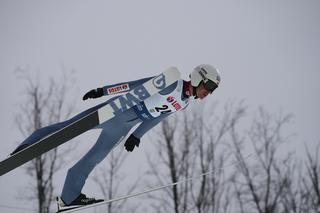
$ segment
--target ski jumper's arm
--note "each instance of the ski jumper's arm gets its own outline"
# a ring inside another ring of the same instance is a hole
[[[134,81],[124,82],[106,86],[94,89],[93,89],[89,91],[83,96],[83,100],[98,98],[103,96],[110,95],[118,94],[120,93],[127,92],[144,83],[153,78],[154,77],[147,77],[149,78],[145,78]]]
[[[103,94],[104,96],[109,95],[117,94],[127,92],[131,90],[140,85],[141,85],[154,77],[153,75],[153,77],[149,77],[133,81],[119,83],[111,85],[107,85],[102,88],[103,90]]]

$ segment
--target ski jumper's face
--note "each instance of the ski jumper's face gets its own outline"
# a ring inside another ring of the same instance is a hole
[[[210,94],[210,92],[206,90],[203,83],[201,83],[196,89],[196,94],[198,98],[203,99],[209,94]]]

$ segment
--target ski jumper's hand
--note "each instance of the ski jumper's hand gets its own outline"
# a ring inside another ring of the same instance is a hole
[[[126,141],[124,145],[126,150],[129,152],[132,152],[135,146],[139,147],[140,141],[140,139],[136,137],[132,134],[131,134]]]
[[[96,89],[90,90],[90,91],[86,93],[83,97],[83,100],[87,100],[89,98],[93,98],[91,99],[98,98],[104,95],[103,88],[98,88]]]

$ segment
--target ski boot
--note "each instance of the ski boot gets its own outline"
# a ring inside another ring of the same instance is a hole
[[[91,198],[86,197],[86,195],[81,193],[76,199],[69,204],[67,204],[60,198],[62,197],[57,197],[57,201],[58,209],[57,213],[66,211],[77,208],[82,207],[86,205],[94,204],[95,203],[101,202],[105,201],[103,199],[99,199]]]

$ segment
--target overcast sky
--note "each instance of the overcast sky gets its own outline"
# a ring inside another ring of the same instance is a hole
[[[75,97],[77,101],[77,112],[90,107],[93,102],[85,103],[81,102],[81,95],[89,89],[121,81],[133,80],[157,74],[169,66],[177,66],[186,80],[194,66],[203,63],[211,63],[220,69],[222,78],[221,87],[210,99],[222,102],[232,99],[240,100],[245,99],[247,105],[253,109],[259,106],[264,106],[269,110],[274,112],[280,109],[287,113],[293,113],[295,117],[289,131],[296,134],[294,139],[296,148],[301,149],[303,142],[312,146],[320,142],[319,126],[320,114],[319,82],[320,78],[320,0],[278,0],[260,1],[254,0],[236,1],[168,0],[154,1],[150,0],[118,1],[71,0],[65,1],[30,1],[0,0],[0,77],[1,118],[0,123],[2,143],[0,158],[4,159],[22,138],[14,123],[14,117],[18,110],[17,104],[22,97],[22,82],[18,80],[14,70],[19,67],[40,71],[43,78],[59,76],[62,64],[67,70],[75,70],[77,79]],[[24,186],[23,180],[17,180],[24,177],[22,169],[18,169],[0,178],[0,205],[21,206],[27,203],[15,198],[19,188]],[[0,212],[21,212],[20,210],[6,209],[0,206]],[[27,204],[27,208],[31,208],[35,205]]]

